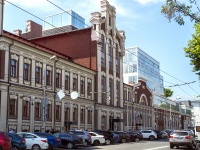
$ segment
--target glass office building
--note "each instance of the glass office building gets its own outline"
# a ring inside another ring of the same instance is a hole
[[[85,19],[79,15],[75,12],[71,10],[67,10],[69,11],[64,11],[56,14],[45,17],[43,23],[43,30],[47,30],[60,27],[67,26],[71,25],[78,29],[82,29],[85,28]]]
[[[133,83],[138,83],[138,79],[142,79],[146,81],[148,87],[155,93],[161,95],[163,95],[164,91],[163,84],[163,78],[160,74],[160,66],[159,62],[154,59],[146,53],[139,48],[137,47],[132,47],[134,48],[130,48],[126,49],[125,53],[125,57],[123,59],[123,77],[124,83],[128,84]]]

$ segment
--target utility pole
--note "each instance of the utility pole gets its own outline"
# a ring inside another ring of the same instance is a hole
[[[0,36],[4,35],[3,34],[3,22],[4,8],[4,0],[0,0]]]

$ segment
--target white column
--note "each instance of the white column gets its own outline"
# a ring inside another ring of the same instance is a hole
[[[120,124],[120,131],[121,131],[125,130],[123,128],[124,125],[122,121]],[[120,118],[121,119],[123,120],[123,113],[122,111]]]
[[[81,95],[80,88],[80,83],[81,77],[80,79],[80,74],[77,75],[78,87],[78,92],[77,90],[79,97]]]
[[[61,78],[62,84],[61,82],[61,87],[64,92],[65,88],[65,71],[66,70],[62,69],[62,74]]]
[[[81,108],[79,103],[78,106],[78,129],[80,129],[80,119],[81,121],[80,116]]]
[[[110,118],[109,120],[110,116],[109,110],[107,110],[106,115],[106,130],[110,129]]]
[[[35,105],[34,100],[35,102],[35,96],[31,96],[31,100],[29,101],[30,103],[30,132],[34,132],[34,115],[35,117],[34,109]],[[22,107],[23,100],[21,98],[20,100],[20,104],[18,101],[18,106],[19,110],[21,110],[23,109],[19,107]],[[18,115],[18,126],[21,122],[22,123],[22,115]],[[21,129],[22,125],[21,123],[20,127]],[[18,130],[19,133],[21,130]]]
[[[9,63],[8,62],[10,61],[9,58],[9,53],[6,49],[5,54],[5,62],[7,63],[3,64],[5,65],[5,74],[4,75],[5,81],[8,81],[9,77],[9,69],[8,71],[9,67],[8,65]]]
[[[20,55],[19,58],[20,56],[19,61],[19,68],[18,66],[19,70],[19,84],[23,84],[23,67],[24,69],[23,62],[23,56]]]
[[[5,133],[8,129],[7,128],[7,123],[8,117],[7,119],[7,114],[8,110],[7,112],[8,99],[8,95],[7,88],[6,89],[2,89],[1,92],[1,103],[0,108],[1,106],[0,111],[0,127],[1,131],[5,131]]]
[[[92,113],[92,130],[94,130],[94,112],[95,110],[93,108]]]

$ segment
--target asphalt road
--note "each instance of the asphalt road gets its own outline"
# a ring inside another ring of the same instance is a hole
[[[113,145],[108,145],[96,146],[92,146],[83,148],[79,148],[77,149],[84,150],[99,150],[97,149],[102,150],[172,150],[169,147],[169,143],[168,139],[164,140],[148,141],[142,141],[135,143],[137,142],[131,142],[122,144],[118,143]],[[179,150],[184,150],[188,149],[189,150],[188,148],[180,147]],[[175,149],[177,150],[177,148],[173,148]],[[62,150],[64,150],[63,148]]]

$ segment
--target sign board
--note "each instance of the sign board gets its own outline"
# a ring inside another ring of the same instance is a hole
[[[63,90],[59,90],[61,91],[57,92],[57,96],[59,99],[60,100],[65,97],[65,92],[64,94]]]

